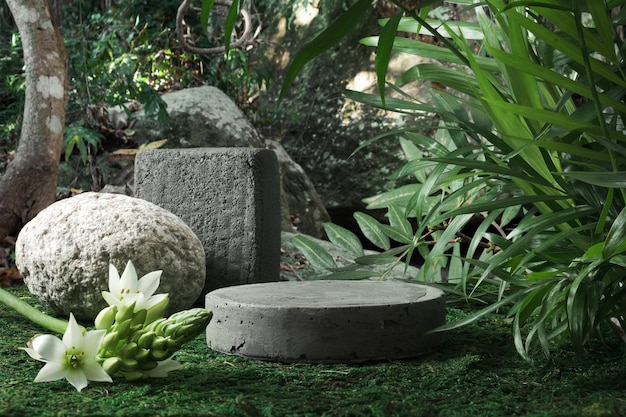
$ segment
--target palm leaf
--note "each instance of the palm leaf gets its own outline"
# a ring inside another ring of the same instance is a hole
[[[370,8],[372,4],[371,0],[359,0],[321,33],[303,47],[297,54],[291,63],[286,73],[279,96],[279,100],[284,97],[289,87],[303,66],[319,55],[338,43],[342,39],[361,21],[364,15]]]

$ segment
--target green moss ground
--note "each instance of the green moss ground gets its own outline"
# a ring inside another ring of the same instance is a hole
[[[593,345],[594,351],[585,362],[580,362],[567,350],[557,352],[551,362],[539,357],[532,367],[515,353],[506,323],[495,317],[450,334],[441,351],[419,359],[360,365],[320,365],[265,363],[216,353],[209,350],[203,337],[199,337],[184,347],[176,357],[185,367],[164,379],[154,379],[137,382],[92,383],[80,394],[65,381],[46,383],[31,382],[42,365],[19,349],[32,335],[44,331],[7,308],[0,305],[0,416],[243,416],[464,416],[626,416],[626,362],[622,351],[616,346]],[[24,286],[9,290],[37,305]],[[449,309],[452,315],[462,314],[461,310]]]

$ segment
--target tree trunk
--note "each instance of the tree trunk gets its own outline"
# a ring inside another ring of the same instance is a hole
[[[8,236],[15,236],[22,226],[40,211],[55,201],[55,193],[58,174],[65,115],[67,73],[66,68],[66,55],[62,38],[58,30],[53,26],[48,0],[6,0],[20,34],[23,45],[26,81],[25,107],[20,140],[15,159],[7,165],[6,171],[0,180],[0,244]]]

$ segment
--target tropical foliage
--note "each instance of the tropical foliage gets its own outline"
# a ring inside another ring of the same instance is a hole
[[[498,309],[505,309],[511,319],[515,346],[525,359],[537,343],[548,356],[553,346],[569,338],[581,356],[588,338],[612,328],[619,332],[625,327],[626,289],[624,282],[626,259],[626,137],[624,129],[626,83],[623,27],[626,11],[623,0],[542,1],[455,1],[456,9],[434,8],[434,1],[420,1],[421,10],[411,9],[396,1],[398,15],[383,21],[380,35],[362,39],[363,44],[377,48],[378,95],[347,91],[347,97],[391,111],[432,115],[437,127],[435,137],[427,137],[409,128],[369,140],[398,139],[407,159],[406,165],[394,174],[394,178],[413,177],[412,183],[365,200],[370,208],[386,208],[388,223],[382,223],[363,213],[355,214],[364,235],[390,260],[407,262],[422,257],[419,280],[447,286],[452,293],[479,300],[494,287],[497,297],[467,320],[447,325],[442,330],[461,326]],[[337,41],[332,26],[295,57],[283,90],[295,77],[300,67]],[[386,82],[387,67],[393,53],[415,54],[429,60],[410,69],[393,83]],[[340,246],[354,248],[352,233],[329,226],[329,238]],[[369,2],[361,0],[339,19],[344,27],[359,19]],[[430,83],[430,97],[413,97],[406,87],[416,83]],[[368,258],[356,253],[353,271],[367,270]],[[469,10],[477,17],[475,23],[457,21]],[[297,242],[310,256],[320,249]],[[339,271],[326,262],[325,279]],[[435,42],[424,42],[418,34],[428,33]],[[386,260],[378,254],[373,263]],[[390,240],[400,245],[392,250]]]

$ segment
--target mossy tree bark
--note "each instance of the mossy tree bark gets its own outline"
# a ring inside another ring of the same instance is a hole
[[[55,192],[58,173],[65,115],[67,73],[66,66],[67,59],[62,37],[53,24],[48,0],[6,0],[20,33],[24,54],[26,82],[25,105],[21,135],[15,159],[8,165],[4,174],[0,180],[0,243],[8,236],[15,235],[23,225],[55,200]]]

